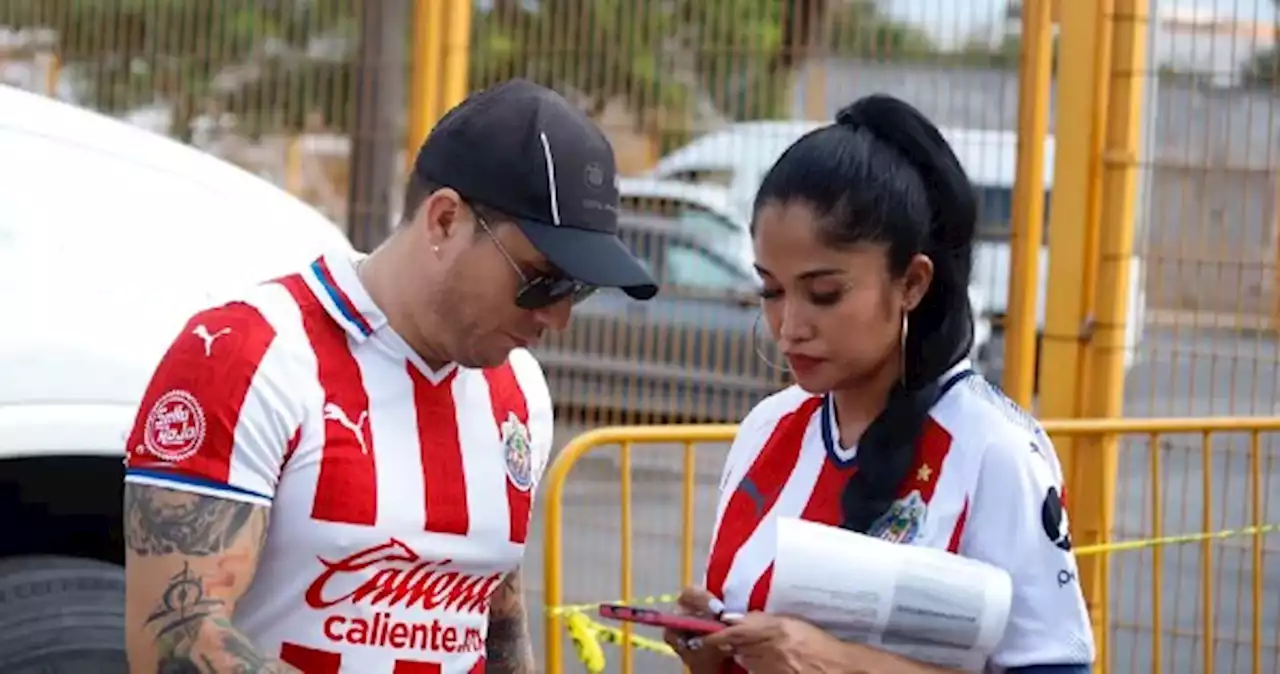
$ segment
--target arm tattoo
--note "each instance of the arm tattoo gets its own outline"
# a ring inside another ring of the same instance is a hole
[[[296,671],[288,666],[263,656],[248,639],[235,629],[225,617],[225,602],[206,593],[206,578],[193,574],[188,563],[184,562],[181,571],[169,579],[158,606],[147,618],[147,625],[153,629],[159,657],[157,671],[161,674],[286,674]]]
[[[140,557],[176,556],[178,571],[168,578],[153,610],[144,618],[155,644],[159,674],[297,674],[295,669],[264,656],[229,620],[231,606],[225,597],[225,589],[244,585],[251,570],[236,563],[258,556],[266,539],[268,510],[254,505],[160,488],[129,484],[125,491],[126,544],[129,551]]]
[[[523,601],[519,570],[510,573],[491,597],[487,639],[485,671],[489,674],[533,674],[537,670],[528,629],[526,610]]]
[[[124,513],[125,517],[126,543],[129,550],[141,556],[178,555],[204,557],[217,554],[229,548],[242,533],[255,529],[255,536],[265,537],[265,518],[255,518],[253,514],[261,509],[251,504],[129,483],[125,489]]]

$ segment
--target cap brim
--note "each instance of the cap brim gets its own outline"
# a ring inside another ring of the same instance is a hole
[[[519,222],[520,229],[535,247],[553,264],[570,277],[588,284],[603,287],[618,288],[636,300],[649,300],[657,294],[658,286],[644,265],[616,235],[564,226],[556,226],[527,220]]]

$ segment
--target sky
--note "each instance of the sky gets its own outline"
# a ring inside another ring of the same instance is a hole
[[[880,0],[881,7],[890,14],[919,25],[928,30],[936,42],[948,46],[963,44],[973,33],[986,30],[992,22],[1002,16],[1007,0]],[[1205,12],[1242,21],[1273,21],[1275,16],[1273,0],[1151,0],[1153,8],[1162,12],[1171,10]]]

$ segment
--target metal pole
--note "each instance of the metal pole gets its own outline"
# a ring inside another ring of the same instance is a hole
[[[1048,125],[1053,35],[1051,13],[1052,0],[1026,0],[1022,6],[1022,40],[1019,71],[1018,136],[1016,176],[1013,201],[1009,298],[1005,327],[1005,346],[1003,388],[1010,399],[1031,410],[1033,397],[1037,332],[1037,302],[1041,273],[1039,269],[1040,253],[1043,239],[1045,150]]]
[[[473,0],[453,0],[449,4],[447,21],[443,37],[443,79],[440,106],[436,120],[450,109],[462,102],[470,91],[470,58]]]
[[[411,164],[421,144],[443,112],[441,71],[444,60],[444,36],[447,29],[445,0],[412,0],[412,46],[408,108],[408,125],[405,141],[406,165]]]
[[[1081,294],[1094,267],[1089,252],[1089,230],[1097,226],[1089,205],[1096,191],[1093,185],[1095,177],[1095,106],[1103,104],[1094,71],[1095,58],[1101,48],[1097,26],[1103,11],[1102,2],[1063,3],[1060,8],[1059,70],[1057,74],[1054,187],[1050,215],[1054,233],[1049,242],[1049,269],[1053,271],[1046,288],[1046,314],[1041,357],[1047,366],[1040,369],[1040,416],[1054,419],[1079,417],[1079,375],[1088,338],[1089,304]]]
[[[406,61],[404,28],[407,24],[408,0],[381,0],[360,3],[360,41],[356,71],[354,128],[351,133],[352,147],[350,162],[348,202],[348,232],[354,246],[361,251],[370,251],[388,237],[394,210],[390,199],[397,175],[395,163],[399,147],[400,113],[404,109],[405,91],[404,65]]]
[[[1053,200],[1051,206],[1052,235],[1049,242],[1049,269],[1052,273],[1046,289],[1046,311],[1039,379],[1040,416],[1054,420],[1082,417],[1082,398],[1087,385],[1095,276],[1099,218],[1101,122],[1105,119],[1107,73],[1109,69],[1109,22],[1112,0],[1090,2],[1064,2],[1059,5],[1060,34],[1057,85],[1056,143]],[[1104,512],[1105,488],[1097,483],[1100,471],[1084,442],[1062,438],[1056,440],[1068,489],[1070,518],[1074,539],[1083,546],[1102,542],[1109,538],[1108,517]],[[1079,580],[1093,623],[1099,653],[1098,666],[1104,666],[1108,606],[1107,577],[1099,573],[1101,565],[1092,560],[1082,560]]]
[[[1084,414],[1092,418],[1110,418],[1122,416],[1125,372],[1126,326],[1129,308],[1139,151],[1142,128],[1142,106],[1147,49],[1146,42],[1148,0],[1114,0],[1107,99],[1103,154],[1101,158],[1101,211],[1099,233],[1099,257],[1095,300],[1096,316],[1093,327],[1091,373]],[[1074,519],[1078,512],[1096,519],[1095,527],[1105,536],[1081,544],[1105,543],[1109,539],[1114,520],[1118,446],[1115,439],[1092,441],[1088,463],[1091,498],[1071,513]],[[1099,663],[1108,666],[1105,648],[1109,630],[1109,607],[1107,581],[1111,576],[1110,554],[1101,554],[1082,559],[1082,570],[1101,586],[1094,615],[1095,632],[1105,636],[1099,643]]]

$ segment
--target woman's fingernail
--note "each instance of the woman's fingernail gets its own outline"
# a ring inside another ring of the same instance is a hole
[[[711,613],[718,615],[724,612],[726,608],[724,604],[719,598],[711,597],[708,601],[708,608]]]
[[[740,613],[726,613],[728,612],[720,614],[720,621],[730,623],[735,623],[741,621],[745,616]]]

